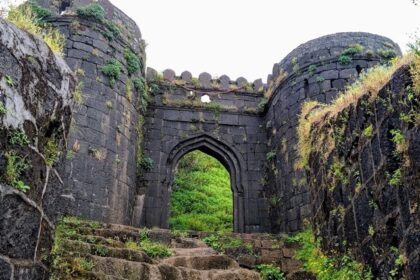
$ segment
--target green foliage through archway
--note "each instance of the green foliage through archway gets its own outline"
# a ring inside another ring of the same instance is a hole
[[[216,159],[200,151],[194,151],[184,156],[179,162],[171,197],[171,210],[170,225],[171,229],[182,230],[215,231],[232,231],[233,227],[233,201],[229,174],[225,167]]]

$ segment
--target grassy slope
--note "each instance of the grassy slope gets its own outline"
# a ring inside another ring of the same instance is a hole
[[[230,179],[229,174],[222,164],[214,158],[199,151],[194,151],[183,157],[180,161],[171,198],[171,212],[170,225],[172,229],[184,230],[215,231],[232,231],[233,215],[233,205],[232,194],[230,186]]]

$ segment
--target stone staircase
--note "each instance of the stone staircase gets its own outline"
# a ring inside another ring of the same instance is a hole
[[[112,224],[102,224],[94,222],[83,221],[73,218],[66,218],[57,226],[55,242],[52,255],[53,259],[52,263],[53,271],[51,278],[63,280],[70,279],[133,279],[173,280],[184,279],[247,280],[260,279],[259,273],[252,269],[259,263],[275,261],[282,266],[280,261],[284,261],[284,256],[280,257],[278,253],[284,249],[279,246],[276,239],[267,235],[259,235],[239,234],[230,234],[236,243],[232,247],[227,246],[223,253],[216,251],[201,240],[212,234],[200,232],[172,232],[168,230],[157,229],[151,230]],[[268,244],[273,248],[264,253],[263,243]],[[291,267],[295,270],[299,270],[299,264],[295,262]],[[144,248],[138,244],[143,244],[150,249]],[[257,249],[256,244],[262,246]],[[266,252],[271,252],[271,256]]]

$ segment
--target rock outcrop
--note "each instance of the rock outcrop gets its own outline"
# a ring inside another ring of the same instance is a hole
[[[43,41],[5,21],[0,18],[0,279],[44,279],[47,269],[49,252],[53,237],[54,223],[59,208],[65,205],[65,193],[61,176],[62,160],[66,152],[66,138],[71,118],[71,97],[74,86],[74,76],[64,60],[53,53]]]

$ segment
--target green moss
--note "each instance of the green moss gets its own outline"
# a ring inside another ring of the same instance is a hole
[[[258,103],[257,107],[257,111],[259,112],[263,112],[265,110],[266,106],[268,103],[268,99],[264,97],[264,99],[263,97],[259,103]]]
[[[112,87],[118,79],[119,79],[121,71],[121,65],[119,61],[115,59],[111,59],[106,62],[106,64],[101,68],[101,72],[110,79],[110,83]]]

